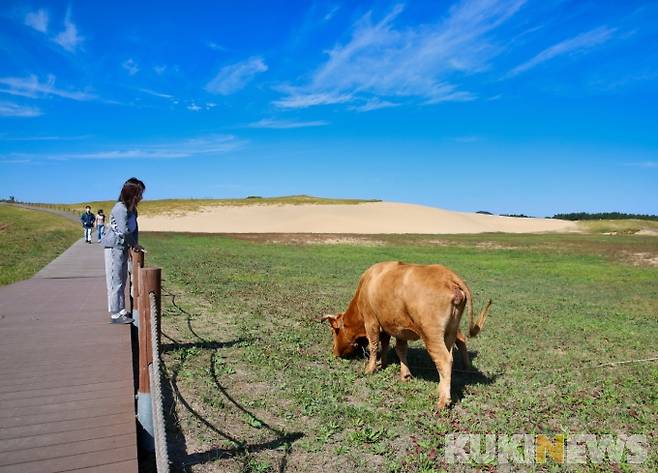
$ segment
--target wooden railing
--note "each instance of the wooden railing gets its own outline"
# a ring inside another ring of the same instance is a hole
[[[142,437],[141,441],[144,448],[156,454],[157,473],[168,473],[169,465],[165,432],[165,422],[163,414],[163,400],[161,388],[160,336],[161,300],[161,268],[144,267],[144,252],[131,250],[131,290],[133,314],[137,328],[138,350],[138,371],[137,419],[141,427]]]

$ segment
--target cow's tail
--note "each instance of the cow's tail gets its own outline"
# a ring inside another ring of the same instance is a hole
[[[493,301],[490,298],[479,314],[477,321],[474,320],[473,305],[473,298],[469,286],[462,281],[460,285],[466,294],[466,300],[469,322],[469,337],[474,337],[478,335],[483,328],[491,306]]]

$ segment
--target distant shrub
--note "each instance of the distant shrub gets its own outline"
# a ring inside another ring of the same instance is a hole
[[[534,217],[523,214],[501,214],[501,216],[509,217],[522,218],[534,218]]]
[[[476,212],[477,214],[490,215],[495,215],[492,213],[487,211],[483,211],[481,210]]]
[[[264,197],[260,196],[247,196],[246,199],[261,199]]]
[[[631,214],[619,212],[589,213],[585,212],[578,212],[574,213],[555,214],[552,218],[565,220],[570,220],[574,221],[579,220],[611,220],[630,219],[647,220],[658,221],[658,215],[640,214]]]

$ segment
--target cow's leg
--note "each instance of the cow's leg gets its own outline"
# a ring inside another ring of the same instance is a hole
[[[430,338],[425,340],[426,347],[440,375],[440,380],[438,389],[439,399],[437,406],[439,410],[446,407],[450,404],[451,400],[450,392],[451,388],[451,373],[453,360],[451,350],[451,345],[448,349],[443,336],[436,338]]]
[[[385,332],[380,333],[381,347],[381,365],[382,369],[386,368],[387,364],[387,357],[389,346],[391,336]]]
[[[395,349],[400,362],[400,376],[403,381],[406,381],[412,378],[412,375],[409,368],[407,358],[407,351],[408,345],[406,340],[396,339]]]
[[[471,368],[470,360],[465,340],[463,333],[459,330],[456,336],[455,343],[460,353],[462,360],[463,367],[467,370]]]
[[[365,328],[369,344],[369,359],[368,363],[366,367],[366,373],[372,373],[376,371],[377,354],[379,346],[380,332],[379,326],[370,325],[370,326],[366,324]]]

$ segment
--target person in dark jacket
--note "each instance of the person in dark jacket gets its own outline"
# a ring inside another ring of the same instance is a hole
[[[81,215],[80,220],[82,224],[84,231],[84,238],[86,243],[92,243],[92,230],[94,226],[96,217],[91,211],[91,208],[88,204],[85,208],[85,212]]]
[[[101,242],[104,247],[107,289],[108,293],[108,308],[111,318],[111,324],[127,324],[133,322],[125,303],[125,289],[127,280],[128,264],[128,255],[130,247],[141,252],[142,248],[138,242],[137,212],[136,208],[142,197],[145,187],[143,183],[135,179],[136,182],[129,180],[124,183],[118,201],[114,206],[110,214],[109,226]]]

